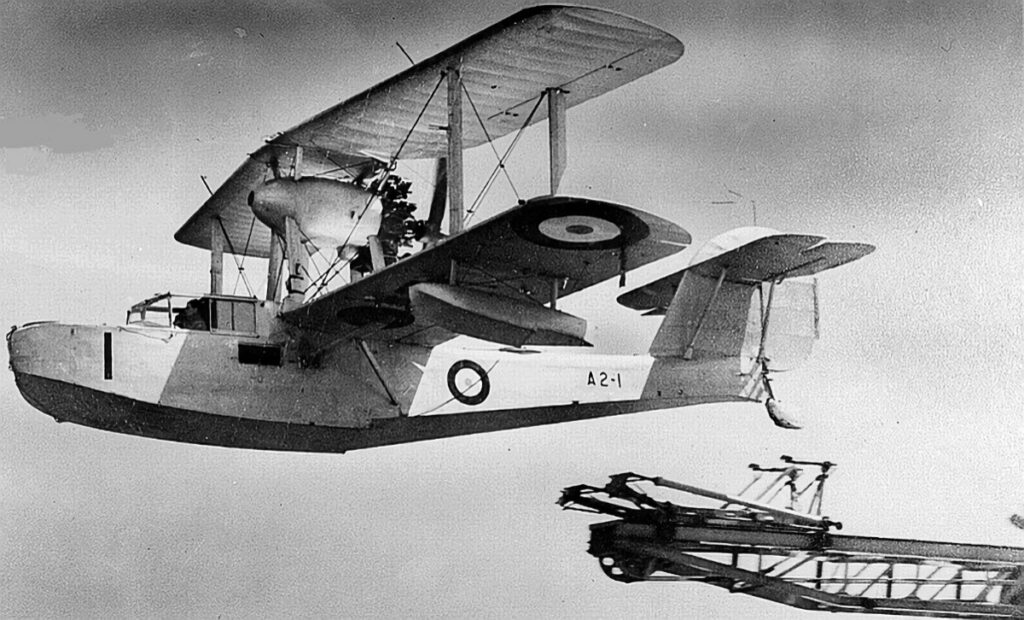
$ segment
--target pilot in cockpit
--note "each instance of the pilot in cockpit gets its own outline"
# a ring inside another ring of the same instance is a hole
[[[209,326],[204,315],[202,300],[197,299],[193,299],[188,301],[185,307],[178,312],[174,320],[174,326],[179,328],[193,330],[209,330]]]

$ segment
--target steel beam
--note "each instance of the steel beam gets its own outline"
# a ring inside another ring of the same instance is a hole
[[[746,506],[773,515],[777,521],[800,524],[807,526],[826,528],[833,524],[828,518],[811,515],[758,502],[677,482],[660,477],[649,479],[654,485],[678,490],[738,505]]]
[[[968,599],[934,598],[920,598],[915,595],[896,598],[883,598],[851,593],[847,587],[864,580],[839,581],[844,587],[836,591],[828,591],[802,584],[804,579],[789,579],[771,575],[769,571],[749,571],[677,550],[663,545],[641,542],[623,542],[615,546],[643,563],[643,558],[657,558],[657,570],[680,575],[691,579],[702,573],[706,582],[741,593],[803,609],[903,615],[926,615],[938,617],[1004,618],[1019,617],[1021,610],[1018,606],[1002,602],[991,602],[981,596]],[[937,580],[920,585],[942,586],[943,581]],[[905,585],[919,580],[896,580]]]
[[[678,544],[693,543],[717,547],[724,551],[734,546],[750,550],[760,549],[766,552],[823,549],[846,556],[852,561],[856,558],[886,557],[892,559],[946,561],[964,565],[969,571],[997,565],[1015,566],[1024,564],[1024,549],[1001,546],[844,535],[809,532],[785,531],[777,529],[746,529],[718,527],[676,526],[671,541]],[[657,533],[655,526],[639,523],[617,522],[614,526],[616,538],[654,538]]]

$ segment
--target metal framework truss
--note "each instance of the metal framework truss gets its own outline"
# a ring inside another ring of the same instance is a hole
[[[688,581],[699,582],[802,609],[829,611],[960,618],[1024,618],[1024,549],[995,546],[833,534],[842,525],[821,516],[794,511],[792,501],[815,484],[817,488],[810,509],[819,512],[822,486],[834,463],[801,462],[821,466],[823,473],[801,491],[796,483],[800,468],[765,469],[752,465],[756,472],[777,471],[791,489],[791,508],[784,509],[659,478],[651,478],[629,473],[612,476],[610,483],[602,488],[580,485],[565,489],[559,502],[564,508],[618,517],[613,521],[591,525],[590,553],[599,559],[603,572],[616,581]],[[683,491],[727,502],[720,508],[691,507],[655,499],[642,490],[650,485]]]

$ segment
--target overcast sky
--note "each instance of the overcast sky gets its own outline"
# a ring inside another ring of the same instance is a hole
[[[606,579],[586,549],[590,518],[554,506],[561,488],[630,469],[730,491],[746,484],[745,464],[787,454],[838,461],[825,511],[844,522],[848,533],[1024,545],[1024,535],[1006,519],[1024,508],[1022,257],[1021,6],[1019,2],[608,2],[591,2],[667,28],[687,45],[679,63],[568,112],[570,162],[562,191],[627,203],[671,219],[693,233],[695,248],[722,230],[751,223],[751,199],[763,226],[876,244],[875,255],[822,276],[822,339],[804,368],[778,378],[775,389],[805,411],[809,428],[793,433],[774,428],[759,405],[715,405],[334,455],[279,454],[173,444],[54,423],[21,400],[9,373],[0,385],[0,616],[343,616],[788,618],[812,615],[694,584],[619,584]],[[15,0],[0,6],[0,275],[5,286],[0,323],[11,325],[40,319],[119,323],[128,305],[157,291],[201,291],[208,283],[208,255],[175,243],[171,236],[207,196],[199,175],[218,185],[267,137],[409,66],[395,42],[421,60],[524,7],[521,2],[139,2],[43,3]],[[645,351],[658,323],[615,307],[615,281],[562,305],[592,320],[591,339],[606,351]],[[508,164],[520,195],[545,193],[544,127],[538,127]],[[468,153],[467,193],[473,196],[494,163],[487,146]],[[630,277],[631,286],[686,265],[690,251]],[[499,185],[484,209],[489,215],[513,204],[513,193]],[[745,197],[735,206],[718,205],[732,190]]]

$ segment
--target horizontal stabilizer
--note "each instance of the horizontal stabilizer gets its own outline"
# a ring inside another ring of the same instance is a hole
[[[752,372],[757,364],[767,364],[772,371],[793,368],[807,357],[818,334],[818,305],[816,282],[799,279],[859,258],[873,251],[874,246],[857,243],[824,242],[821,236],[784,234],[765,228],[747,227],[723,233],[705,244],[685,269],[618,297],[619,303],[650,315],[666,315],[649,350],[654,357],[675,357],[687,360],[737,358],[743,375]]]
[[[685,269],[617,297],[619,304],[650,313],[663,313],[671,302],[685,272],[716,280],[722,276],[725,283],[754,284],[811,275],[852,261],[871,253],[875,248],[870,244],[841,242],[823,242],[823,237],[811,235],[779,234],[768,229],[744,228],[726,233],[708,243],[695,257],[693,263]],[[740,242],[756,235],[752,241]]]

